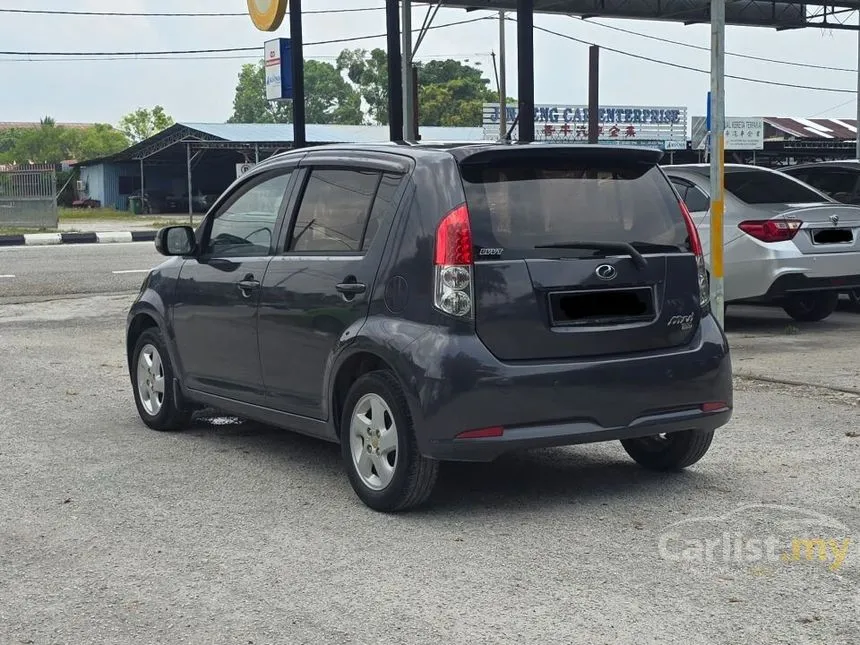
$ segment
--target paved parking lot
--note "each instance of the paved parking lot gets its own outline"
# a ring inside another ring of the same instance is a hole
[[[204,419],[182,435],[149,432],[136,417],[123,354],[123,317],[133,294],[112,295],[117,286],[108,277],[99,292],[70,300],[69,278],[59,280],[59,294],[34,302],[5,285],[0,324],[0,643],[64,644],[95,643],[501,643],[856,644],[860,635],[860,423],[860,315],[840,312],[818,326],[797,325],[778,310],[730,307],[728,323],[737,371],[735,420],[718,434],[709,455],[683,475],[657,475],[638,468],[616,443],[527,453],[488,464],[446,467],[429,509],[396,517],[372,513],[356,499],[341,469],[337,447],[251,423]],[[791,542],[819,536],[824,543]]]

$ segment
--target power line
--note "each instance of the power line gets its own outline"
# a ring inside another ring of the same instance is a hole
[[[5,9],[0,7],[0,13],[34,15],[84,16],[91,17],[95,16],[104,17],[227,17],[248,17],[248,12],[133,12],[80,11],[62,10]],[[345,13],[353,13],[377,11],[382,11],[386,7],[361,7],[363,8],[315,10],[304,10],[302,15]]]
[[[791,61],[784,61],[746,54],[735,53],[726,51],[726,55],[746,59],[777,64],[830,71],[857,73],[857,69],[844,68]],[[679,42],[664,38],[594,21],[577,18],[570,16],[576,20],[595,25],[608,29],[641,37],[664,43],[710,52],[710,48],[683,42]]]
[[[222,54],[249,51],[260,51],[260,46],[247,47],[218,48],[208,49],[172,50],[128,52],[38,52],[14,51],[0,51],[0,55],[6,56],[35,57],[109,57],[174,56],[200,54]],[[386,37],[386,33],[343,38],[304,43],[305,47],[353,42]],[[489,20],[496,20],[492,17],[485,16],[437,25],[426,28],[434,30],[474,23]],[[418,33],[419,29],[412,32]]]
[[[202,61],[209,60],[261,60],[262,55],[244,54],[235,55],[208,55],[148,56],[122,57],[108,57],[38,58],[31,57],[11,58],[0,58],[0,63],[9,62],[84,62],[139,61],[145,60],[156,61],[167,61],[192,60]],[[491,53],[472,53],[470,54],[428,54],[414,56],[413,60],[467,59],[480,57],[491,58]],[[311,56],[306,55],[305,60],[317,60],[336,61],[339,56]]]
[[[725,78],[768,85],[827,92],[857,94],[857,89],[849,89],[801,85],[790,83],[725,74]],[[633,58],[679,69],[710,75],[710,71],[694,67],[653,58],[602,45],[599,48]],[[534,29],[589,46],[596,43],[591,42],[535,25]],[[516,22],[515,18],[509,17],[506,19]]]

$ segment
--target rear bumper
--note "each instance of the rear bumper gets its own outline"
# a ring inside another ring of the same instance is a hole
[[[775,299],[795,293],[826,291],[848,291],[860,288],[860,274],[830,277],[812,277],[802,274],[787,274],[777,278],[771,286],[766,295],[767,298]]]
[[[696,409],[653,415],[636,419],[631,425],[606,428],[592,422],[576,422],[551,425],[526,426],[514,428],[506,428],[502,437],[492,437],[477,439],[434,440],[431,451],[434,458],[442,460],[473,461],[490,461],[507,452],[525,449],[543,448],[637,438],[687,430],[714,430],[728,423],[732,415],[731,408],[721,412],[705,414]]]
[[[746,236],[729,243],[726,248],[725,261],[725,296],[727,302],[758,299],[775,300],[794,292],[828,290],[839,291],[849,291],[860,286],[860,276],[857,271],[860,266],[860,252],[802,254],[793,241],[766,245]]]
[[[689,346],[640,355],[550,363],[504,363],[495,358],[474,334],[454,336],[429,332],[408,348],[416,364],[411,380],[418,388],[413,413],[419,451],[426,456],[444,460],[489,461],[508,451],[623,439],[691,429],[714,430],[730,421],[733,402],[731,361],[725,337],[712,316],[706,316]],[[503,426],[503,436],[477,439],[457,439],[464,431]],[[702,403],[725,402],[727,407],[709,414],[700,410]]]

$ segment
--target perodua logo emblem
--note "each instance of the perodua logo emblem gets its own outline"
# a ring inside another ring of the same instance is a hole
[[[839,216],[836,214],[831,214],[829,218],[831,222],[834,226],[837,226],[839,221]]]
[[[614,279],[617,275],[617,271],[612,265],[606,264],[602,264],[597,267],[595,271],[596,276],[603,280],[608,281]]]

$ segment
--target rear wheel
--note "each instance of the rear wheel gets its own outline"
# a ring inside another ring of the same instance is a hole
[[[824,291],[790,295],[783,306],[784,311],[795,320],[801,322],[818,322],[830,316],[836,309],[838,305],[839,293],[835,291]]]
[[[848,294],[852,309],[855,311],[860,311],[860,289],[855,289],[848,292]]]
[[[647,437],[624,440],[620,441],[627,453],[639,464],[649,469],[664,471],[683,469],[699,461],[707,452],[712,442],[714,431],[705,431],[690,430]]]
[[[361,500],[372,509],[385,512],[403,511],[420,505],[429,498],[438,477],[438,462],[426,458],[420,454],[415,440],[413,424],[405,397],[395,377],[389,371],[376,371],[360,377],[350,389],[345,402],[341,426],[341,439],[342,455],[351,485]]]
[[[150,328],[142,333],[136,343],[131,364],[131,375],[136,405],[141,418],[146,425],[153,429],[161,431],[182,430],[190,424],[193,410],[175,399],[173,387],[174,374],[172,365],[160,332],[157,328]]]

